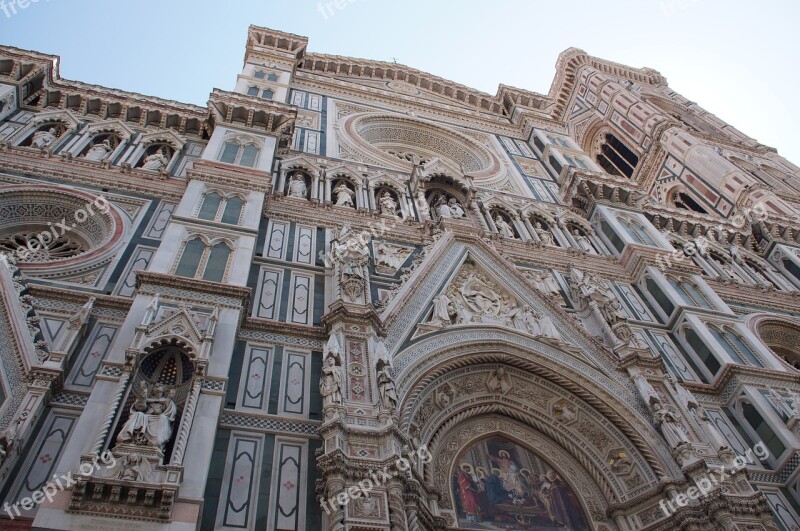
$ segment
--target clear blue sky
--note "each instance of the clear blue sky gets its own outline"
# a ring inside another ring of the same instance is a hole
[[[543,93],[549,90],[558,53],[573,45],[593,55],[633,66],[650,66],[665,75],[673,88],[761,142],[774,147],[792,161],[800,165],[800,110],[794,93],[800,84],[797,54],[800,49],[800,3],[796,0],[628,0],[608,1],[586,0],[403,0],[339,0],[345,7],[323,17],[318,0],[171,0],[124,2],[117,0],[38,0],[8,17],[0,9],[0,43],[60,55],[62,77],[202,105],[213,87],[231,89],[242,64],[247,25],[252,23],[310,37],[309,51],[399,62],[495,95],[499,82]]]

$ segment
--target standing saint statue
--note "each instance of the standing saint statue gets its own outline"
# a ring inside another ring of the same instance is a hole
[[[670,448],[674,449],[684,444],[688,444],[689,441],[681,426],[677,416],[671,411],[662,405],[658,399],[652,399],[652,409],[654,417],[661,430],[663,435],[669,444]]]
[[[322,369],[322,376],[320,382],[320,392],[323,398],[323,408],[334,405],[341,405],[343,400],[342,389],[344,379],[342,367],[338,363],[337,358],[331,355],[327,357],[325,366]]]
[[[305,179],[301,173],[297,172],[293,176],[289,183],[288,188],[288,196],[297,198],[306,199],[307,195],[307,187]]]

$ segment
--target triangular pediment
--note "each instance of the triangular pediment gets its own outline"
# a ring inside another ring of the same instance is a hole
[[[425,254],[423,259],[381,315],[387,330],[386,344],[389,351],[395,354],[409,348],[422,339],[446,332],[471,330],[476,328],[501,329],[505,333],[523,337],[541,344],[544,349],[554,349],[578,359],[583,363],[603,372],[613,360],[611,351],[590,335],[546,293],[539,291],[534,283],[512,264],[479,238],[468,236],[457,236],[447,231]]]
[[[164,337],[179,337],[183,339],[193,347],[198,353],[202,336],[195,319],[187,308],[182,307],[176,311],[150,324],[147,329],[147,339],[151,340]]]

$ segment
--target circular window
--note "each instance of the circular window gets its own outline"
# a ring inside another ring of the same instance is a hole
[[[422,163],[438,158],[453,168],[473,176],[477,180],[495,180],[499,177],[504,178],[501,165],[497,157],[478,141],[460,133],[432,123],[399,115],[371,114],[354,114],[344,119],[341,130],[341,140],[356,148],[360,154],[367,156],[372,163],[386,167],[393,167],[408,170],[413,163]]]
[[[757,327],[758,335],[762,340],[778,357],[796,369],[800,371],[800,326],[796,324],[772,319],[760,322]]]
[[[104,198],[77,191],[54,187],[37,187],[22,190],[16,187],[0,187],[0,249],[0,253],[12,254],[18,263],[32,267],[59,267],[77,259],[88,259],[104,253],[119,240],[122,233],[122,219],[116,211]]]

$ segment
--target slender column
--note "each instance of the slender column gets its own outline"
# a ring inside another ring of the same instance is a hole
[[[203,379],[201,376],[197,376],[194,383],[189,397],[186,404],[178,436],[176,440],[175,447],[172,458],[171,464],[181,466],[186,445],[194,416],[197,403],[202,387]]]
[[[527,216],[523,216],[522,219],[523,224],[529,233],[530,235],[530,239],[535,242],[542,243],[539,237]]]
[[[122,396],[126,390],[131,374],[132,367],[124,369],[121,375],[110,404],[106,414],[105,420],[99,431],[91,450],[91,455],[98,455],[102,450],[120,404]]]

